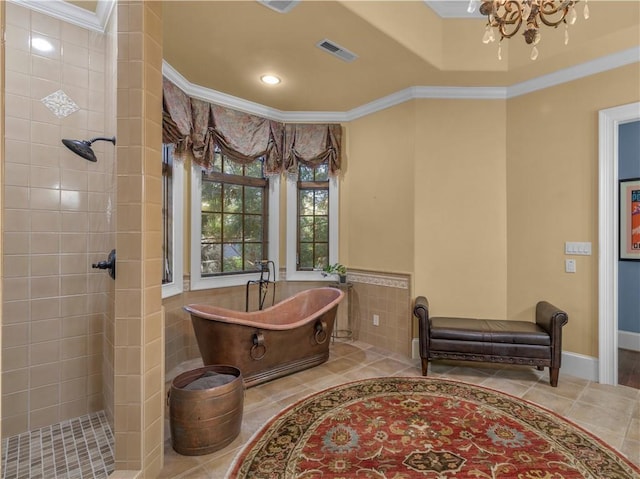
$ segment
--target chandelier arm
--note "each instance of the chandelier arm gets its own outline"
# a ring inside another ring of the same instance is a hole
[[[545,0],[541,2],[539,9],[539,19],[547,26],[556,27],[562,23],[566,23],[566,17],[569,12],[570,8],[572,8],[578,0],[565,0],[558,4],[557,5],[557,0]],[[556,20],[549,18],[559,14],[561,13],[560,17]]]
[[[496,27],[503,38],[511,38],[518,32],[523,22],[522,14],[519,0],[507,0],[501,5],[502,9],[501,11],[497,6],[500,2],[494,2],[493,7],[493,22],[488,23],[493,27]]]

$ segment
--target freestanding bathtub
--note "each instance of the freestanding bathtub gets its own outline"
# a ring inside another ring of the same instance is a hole
[[[183,308],[190,313],[198,346],[205,365],[224,364],[232,365],[240,369],[247,388],[273,379],[318,365],[326,361],[329,356],[329,347],[338,305],[345,295],[340,289],[329,287],[321,287],[303,291],[261,311],[243,312],[202,304],[191,304]]]

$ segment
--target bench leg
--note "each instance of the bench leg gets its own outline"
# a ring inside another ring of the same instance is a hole
[[[423,376],[427,376],[428,370],[428,359],[424,358],[422,358],[421,361],[422,370],[422,374]]]
[[[551,386],[553,387],[557,387],[559,374],[559,369],[558,367],[554,368],[549,367],[550,381]]]

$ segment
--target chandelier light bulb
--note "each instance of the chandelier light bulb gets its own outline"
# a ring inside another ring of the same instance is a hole
[[[585,0],[584,10],[583,11],[583,15],[585,20],[588,20],[590,16],[590,13],[588,5]]]
[[[574,7],[571,7],[569,10],[567,17],[567,21],[570,25],[574,25],[577,19],[577,14]]]

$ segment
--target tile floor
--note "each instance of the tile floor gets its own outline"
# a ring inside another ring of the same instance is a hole
[[[54,478],[77,479],[106,479],[115,468],[113,448],[114,440],[109,424],[103,411],[68,420],[51,426],[7,438],[2,441],[2,479],[50,479]]]
[[[357,341],[341,342],[336,341],[331,347],[330,361],[322,365],[245,390],[242,430],[233,443],[219,451],[204,456],[183,456],[176,453],[170,444],[168,411],[165,430],[165,462],[159,478],[188,479],[223,479],[235,456],[266,421],[285,407],[309,395],[331,386],[365,378],[387,376],[420,376],[419,361],[385,351]],[[640,390],[624,386],[607,386],[563,374],[561,369],[558,388],[552,388],[548,382],[548,372],[526,367],[447,361],[439,361],[430,366],[430,375],[459,380],[492,388],[537,403],[566,417],[601,438],[640,466]],[[167,375],[168,387],[172,378],[181,372],[202,366],[200,359],[185,363]]]

